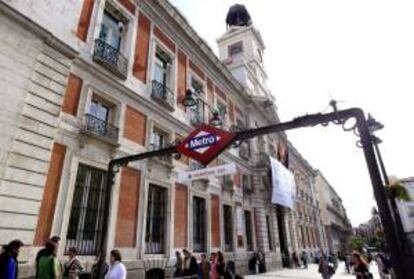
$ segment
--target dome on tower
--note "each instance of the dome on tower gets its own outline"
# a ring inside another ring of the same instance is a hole
[[[226,19],[226,23],[228,27],[235,26],[249,26],[253,23],[252,22],[251,18],[245,6],[240,4],[235,4],[229,8]]]

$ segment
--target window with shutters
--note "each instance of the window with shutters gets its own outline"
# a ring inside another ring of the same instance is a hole
[[[106,191],[105,182],[106,172],[86,165],[80,164],[78,168],[74,191],[66,240],[66,252],[71,247],[76,247],[79,255],[97,255],[100,248],[100,241],[102,237],[103,220],[106,197],[110,193]]]
[[[205,199],[197,197],[193,197],[193,242],[194,252],[206,252],[206,204]]]
[[[223,205],[223,215],[224,231],[225,251],[233,251],[233,223],[232,210],[231,206],[225,205]]]
[[[145,240],[146,250],[145,248],[146,254],[161,254],[165,252],[166,228],[166,218],[167,190],[162,187],[150,184],[148,190],[147,206],[146,227]]]
[[[152,88],[151,95],[152,99],[156,101],[167,109],[172,110],[174,109],[175,101],[175,94],[173,90],[174,86],[174,75],[173,77],[174,58],[171,54],[160,46],[161,45],[156,44],[155,49],[153,66],[152,77]]]
[[[268,215],[267,214],[266,219],[267,230],[269,246],[269,250],[273,251],[274,249],[273,239],[271,225],[270,216]]]
[[[101,64],[113,73],[122,79],[126,79],[128,63],[127,59],[123,54],[126,50],[126,36],[128,28],[128,23],[129,21],[118,8],[109,3],[106,3],[99,32],[99,36],[95,41],[95,46],[93,58],[97,62]]]
[[[252,221],[251,212],[247,210],[246,209],[244,213],[245,217],[245,221],[246,239],[246,247],[247,251],[253,251],[253,245],[252,226]]]

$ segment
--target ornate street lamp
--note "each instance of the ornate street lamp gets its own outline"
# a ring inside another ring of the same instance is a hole
[[[193,107],[199,104],[200,103],[204,106],[208,107],[211,113],[212,113],[212,117],[209,121],[210,124],[217,127],[222,125],[222,120],[219,113],[216,109],[214,109],[207,103],[200,98],[197,98],[193,92],[189,89],[188,89],[182,102],[182,104],[186,107]]]

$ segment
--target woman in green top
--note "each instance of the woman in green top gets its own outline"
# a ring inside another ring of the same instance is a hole
[[[37,275],[36,279],[54,279],[59,278],[60,273],[57,269],[57,261],[55,257],[56,244],[49,242],[45,245],[45,251],[40,257],[37,264]]]

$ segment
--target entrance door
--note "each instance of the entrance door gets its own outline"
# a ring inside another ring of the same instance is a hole
[[[287,236],[286,228],[285,223],[285,215],[284,217],[283,207],[277,205],[276,208],[278,227],[279,239],[280,245],[280,249],[282,257],[282,263],[283,267],[289,267],[290,265],[290,255],[288,247]]]

